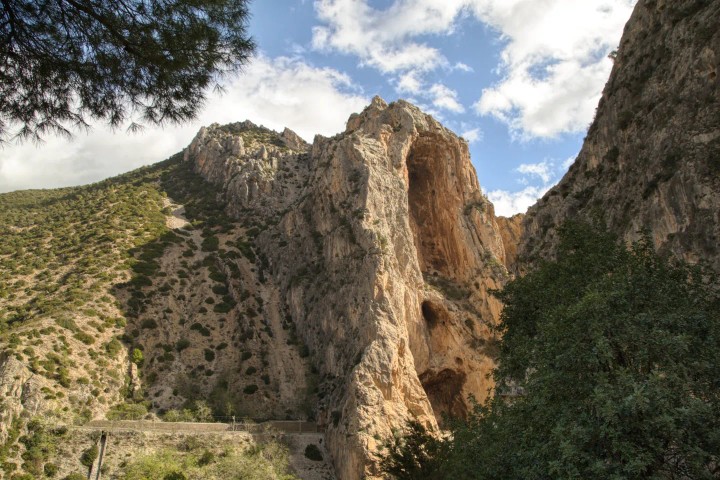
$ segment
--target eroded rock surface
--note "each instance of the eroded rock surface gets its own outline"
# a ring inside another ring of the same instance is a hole
[[[556,227],[569,218],[598,219],[627,241],[637,240],[643,229],[648,230],[655,244],[660,250],[692,262],[708,261],[716,270],[720,269],[720,116],[720,28],[720,3],[713,1],[677,0],[640,0],[625,28],[612,72],[579,156],[563,179],[527,212],[519,253],[528,263],[539,257],[551,255],[557,238]]]
[[[309,148],[286,129],[275,146],[269,137],[252,150],[230,130],[216,126],[201,130],[184,156],[208,180],[216,184],[223,193],[229,211],[238,218],[255,219],[263,225],[253,244],[265,263],[266,284],[277,290],[277,309],[289,321],[308,350],[311,369],[318,377],[316,419],[327,428],[326,438],[339,478],[352,479],[377,474],[374,455],[379,440],[412,417],[435,429],[444,414],[462,416],[468,411],[467,397],[485,398],[491,386],[486,376],[493,366],[495,340],[489,328],[497,320],[500,306],[487,292],[506,281],[505,250],[491,204],[481,193],[465,142],[415,107],[401,100],[389,105],[377,96],[368,108],[350,118],[345,132],[332,138],[317,137]]]

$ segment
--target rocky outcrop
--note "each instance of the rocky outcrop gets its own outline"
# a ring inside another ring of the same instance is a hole
[[[14,420],[19,418],[24,412],[31,412],[34,416],[38,411],[42,411],[45,403],[41,389],[49,384],[45,379],[32,373],[24,363],[9,355],[3,354],[0,359],[0,445],[8,439],[8,431],[12,426]]]
[[[556,243],[556,229],[565,219],[578,218],[601,222],[628,241],[638,240],[642,230],[647,230],[660,250],[692,262],[705,261],[720,271],[720,114],[720,80],[717,73],[720,67],[720,2],[685,0],[640,0],[626,26],[612,72],[579,156],[563,179],[529,210],[524,221],[519,253],[526,263],[551,254]]]
[[[517,249],[523,233],[523,226],[524,214],[517,214],[510,217],[497,217],[497,221],[505,252],[505,266],[510,271],[515,271],[517,263]]]
[[[481,193],[465,142],[415,107],[401,100],[389,105],[377,96],[369,107],[349,119],[345,132],[332,138],[316,137],[311,149],[289,131],[262,139],[248,149],[248,124],[237,130],[216,126],[201,130],[184,156],[200,174],[220,187],[229,211],[237,218],[261,227],[253,243],[266,284],[277,290],[278,309],[306,346],[311,368],[317,375],[316,419],[327,428],[326,438],[339,478],[354,479],[376,474],[374,456],[380,440],[413,417],[434,429],[445,414],[461,416],[467,412],[470,393],[481,401],[492,387],[486,376],[494,366],[495,340],[490,328],[498,319],[500,304],[487,292],[502,285],[507,277],[505,248],[491,205]]]

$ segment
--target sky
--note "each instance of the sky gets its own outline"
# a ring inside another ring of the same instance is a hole
[[[89,133],[77,131],[73,139],[47,137],[42,145],[24,143],[0,148],[0,192],[31,188],[47,188],[85,184],[163,160],[188,145],[201,125],[249,120],[279,131],[288,126],[310,142],[316,133],[329,136],[342,131],[350,114],[361,111],[376,94],[389,102],[401,98],[414,103],[468,141],[483,192],[492,200],[499,215],[522,213],[560,179],[577,155],[612,67],[608,54],[619,45],[620,36],[637,0],[254,0],[250,5],[249,31],[258,45],[257,54],[239,76],[226,80],[223,94],[212,93],[196,121],[182,126],[146,127],[141,133],[113,130],[98,122]]]

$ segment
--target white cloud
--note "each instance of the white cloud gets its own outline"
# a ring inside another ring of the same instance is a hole
[[[407,93],[415,95],[420,94],[422,89],[423,81],[421,77],[422,73],[416,70],[411,70],[399,76],[397,80],[396,89],[398,93]]]
[[[487,195],[489,199],[494,205],[496,214],[502,216],[508,217],[518,213],[523,213],[548,191],[552,185],[545,185],[543,186],[526,186],[523,190],[514,192],[503,190],[495,190],[488,193]]]
[[[483,131],[478,128],[474,128],[472,129],[466,130],[461,133],[461,137],[465,138],[469,143],[475,143],[483,139]]]
[[[496,214],[504,216],[511,216],[517,213],[523,213],[557,183],[577,157],[573,156],[560,163],[559,168],[555,159],[545,159],[541,162],[522,164],[513,171],[522,175],[516,180],[525,187],[518,191],[500,190],[495,190],[488,193],[488,198],[494,203]],[[539,180],[541,184],[533,184],[533,179]]]
[[[591,120],[604,84],[613,64],[606,56],[619,42],[623,27],[630,15],[635,0],[510,0],[475,0],[473,9],[478,18],[498,29],[506,43],[501,54],[503,78],[498,84],[484,90],[475,106],[477,113],[493,116],[506,123],[517,137],[553,137],[561,133],[583,131]]]
[[[530,164],[522,164],[515,170],[518,172],[526,175],[537,176],[546,184],[551,180],[552,176],[552,172],[551,172],[553,165],[546,160],[540,163]]]
[[[457,96],[457,92],[442,84],[437,83],[432,85],[429,92],[432,98],[432,102],[434,106],[440,109],[444,109],[456,113],[462,113],[465,109],[458,101]]]
[[[319,50],[333,50],[358,56],[362,64],[376,68],[386,74],[407,69],[431,70],[448,62],[439,50],[426,44],[413,41],[414,37],[430,34],[452,34],[455,19],[460,11],[466,6],[467,0],[396,0],[385,10],[373,9],[366,0],[316,0],[314,5],[319,19],[324,24],[313,29],[313,47]]]
[[[294,130],[305,139],[311,141],[314,134],[332,135],[344,129],[345,122],[350,114],[361,110],[369,101],[353,85],[349,77],[331,68],[315,68],[296,59],[282,58],[270,59],[260,56],[251,63],[243,74],[227,86],[223,96],[212,95],[198,120],[182,127],[148,128],[140,134],[131,135],[124,132],[112,132],[103,127],[96,127],[89,135],[79,134],[71,141],[51,137],[40,148],[30,144],[5,147],[0,153],[0,192],[26,188],[42,188],[75,185],[99,180],[140,166],[163,160],[188,145],[201,125],[239,121],[247,119],[279,131],[286,126]]]
[[[624,26],[637,0],[394,0],[384,9],[373,8],[367,0],[315,0],[315,7],[320,25],[313,29],[313,48],[325,51],[335,51],[358,56],[361,65],[372,67],[382,72],[401,75],[397,85],[398,92],[418,94],[424,87],[419,76],[405,78],[402,74],[410,70],[429,72],[442,67],[450,70],[472,71],[465,63],[457,62],[452,67],[443,52],[429,43],[428,35],[452,35],[459,21],[471,15],[494,28],[503,42],[499,70],[503,78],[495,85],[485,88],[475,106],[476,113],[492,116],[505,122],[517,138],[552,137],[564,132],[583,131],[591,120],[603,86],[613,63],[605,55],[618,44]]]
[[[461,62],[458,62],[454,65],[453,70],[456,70],[468,73],[474,72],[474,69],[466,64]]]

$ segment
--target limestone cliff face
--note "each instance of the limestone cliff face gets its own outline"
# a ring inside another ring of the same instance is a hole
[[[517,214],[510,217],[497,217],[496,221],[498,225],[500,234],[503,242],[505,253],[505,266],[512,271],[517,264],[517,251],[523,232],[523,226],[524,214]]]
[[[235,132],[215,126],[201,130],[184,156],[207,179],[217,185],[234,217],[261,225],[253,243],[264,278],[262,289],[274,291],[274,307],[307,347],[308,360],[318,386],[315,412],[318,422],[327,426],[327,440],[339,478],[354,479],[376,474],[374,456],[379,441],[411,416],[434,428],[443,414],[462,415],[468,410],[467,398],[470,393],[482,401],[491,386],[486,377],[493,366],[494,338],[489,328],[498,318],[500,306],[487,292],[502,285],[506,279],[505,248],[491,205],[481,193],[465,142],[415,107],[401,100],[389,105],[377,97],[367,109],[350,117],[345,132],[332,138],[316,137],[311,148],[287,130],[250,147]]]
[[[13,420],[24,411],[35,412],[42,411],[45,404],[41,390],[46,384],[42,377],[34,375],[23,362],[5,354],[0,357],[0,397],[2,401],[0,412],[0,442],[7,440],[8,432],[12,425]]]
[[[640,0],[625,29],[613,70],[578,158],[560,183],[552,189],[527,213],[519,253],[527,261],[551,253],[556,240],[556,227],[568,218],[600,219],[627,241],[637,240],[641,229],[648,229],[657,247],[689,261],[707,260],[715,269],[720,269],[720,106],[720,28],[720,3],[713,1],[681,0]]]

